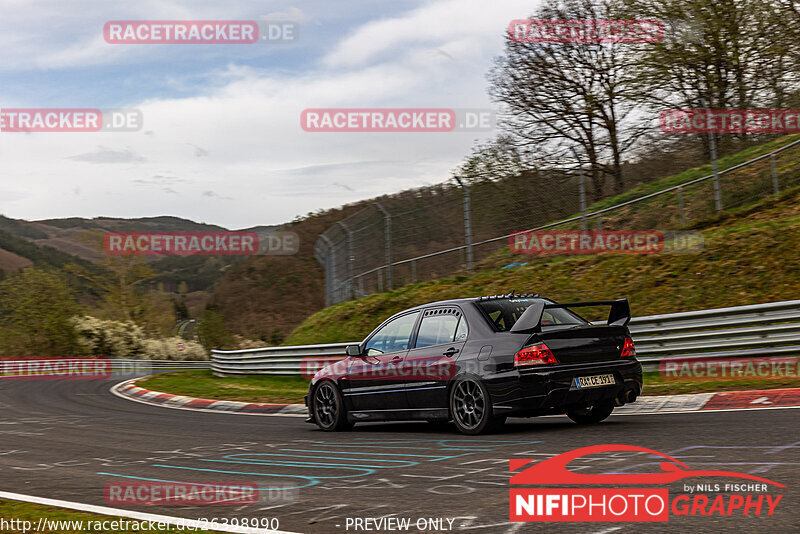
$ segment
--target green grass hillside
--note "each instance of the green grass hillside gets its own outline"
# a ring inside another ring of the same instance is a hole
[[[526,257],[512,256],[506,249],[481,263],[485,270],[469,276],[464,275],[406,286],[391,292],[377,294],[324,309],[306,319],[284,343],[291,344],[338,342],[362,339],[382,320],[391,314],[411,306],[442,299],[502,293],[515,289],[519,292],[536,292],[558,301],[607,299],[621,297],[629,298],[635,316],[793,299],[800,297],[800,187],[794,187],[774,196],[727,211],[721,217],[699,221],[687,227],[702,232],[706,245],[700,254],[680,254]],[[512,260],[529,261],[528,265],[511,269],[501,268]]]

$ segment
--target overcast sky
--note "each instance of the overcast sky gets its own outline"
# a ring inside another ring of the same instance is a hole
[[[0,108],[137,108],[143,113],[144,127],[135,133],[0,133],[0,213],[16,218],[177,216],[234,228],[286,222],[310,211],[446,180],[476,141],[493,136],[495,132],[399,133],[309,133],[300,128],[300,112],[308,107],[491,108],[485,79],[493,57],[501,53],[508,21],[529,16],[537,1],[505,0],[494,2],[463,0],[417,1],[406,0],[216,1],[0,0]],[[102,26],[110,20],[295,20],[300,31],[295,43],[239,45],[202,44],[138,45],[106,44]]]

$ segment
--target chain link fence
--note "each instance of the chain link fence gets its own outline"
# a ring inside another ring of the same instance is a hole
[[[591,211],[582,210],[580,201],[583,181],[577,172],[543,175],[531,171],[499,181],[484,180],[469,185],[454,181],[382,198],[329,228],[317,239],[314,256],[325,271],[326,306],[413,283],[472,271],[475,265],[507,246],[510,235],[518,231],[550,229],[647,230],[678,230],[727,210],[777,193],[800,182],[800,143],[799,139],[774,151],[712,174],[692,179],[612,205],[598,202]]]

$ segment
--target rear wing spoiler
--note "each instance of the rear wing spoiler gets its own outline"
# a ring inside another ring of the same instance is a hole
[[[610,326],[626,326],[629,322],[631,318],[630,307],[627,299],[624,298],[611,301],[598,301],[580,302],[557,304],[548,304],[540,300],[536,301],[530,306],[523,313],[511,328],[509,332],[524,333],[531,333],[540,331],[541,327],[541,320],[545,309],[562,308],[588,307],[593,306],[611,306],[607,323]]]

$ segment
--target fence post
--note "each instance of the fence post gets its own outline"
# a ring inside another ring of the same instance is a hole
[[[773,185],[773,190],[775,195],[779,195],[779,185],[776,164],[775,154],[770,154],[770,161],[771,173]]]
[[[353,283],[354,271],[354,260],[353,243],[352,232],[347,225],[346,225],[341,221],[336,222],[345,230],[347,237],[347,265],[348,273],[347,284],[345,285],[346,299],[353,299],[354,287]]]
[[[722,207],[721,193],[719,179],[717,154],[715,134],[710,130],[708,133],[710,154],[712,161],[713,180],[714,192],[715,206],[717,214],[721,213]],[[701,99],[702,106],[708,111],[710,111],[706,105],[705,99]]]
[[[597,230],[602,232],[603,228],[602,215],[598,213],[597,218]]]
[[[328,253],[326,256],[326,262],[324,278],[325,278],[325,295],[326,307],[334,304],[335,278],[335,248],[331,240],[323,234],[320,234],[320,238],[327,244],[328,249]]]
[[[384,216],[385,259],[387,268],[387,274],[386,278],[387,282],[387,286],[389,290],[393,290],[392,261],[392,249],[391,216],[389,212],[383,208],[382,204],[375,202],[376,207],[381,211]]]
[[[465,237],[467,272],[473,272],[473,258],[472,239],[471,216],[470,197],[468,187],[462,182],[460,178],[456,176],[455,178],[461,188],[462,188],[464,196],[463,202],[464,210]]]
[[[686,219],[684,205],[684,199],[682,191],[682,187],[677,188],[679,204],[679,209],[681,224],[685,226],[686,224]]]
[[[411,275],[412,283],[416,283],[416,262],[417,261],[413,260],[409,263],[411,263]]]
[[[581,216],[581,231],[587,231],[588,227],[586,216],[586,199],[585,195],[584,172],[583,165],[577,151],[574,147],[570,148],[578,164],[578,173],[579,179],[578,183],[579,187],[579,208]]]
[[[579,196],[581,219],[581,227],[582,231],[586,231],[588,226],[586,219],[586,200],[585,196],[584,173],[582,164],[579,168]]]
[[[716,145],[715,137],[713,132],[709,132],[709,137],[712,160],[712,166],[714,177],[713,181],[714,183],[714,194],[716,210],[718,214],[722,212],[722,204],[718,168]]]

